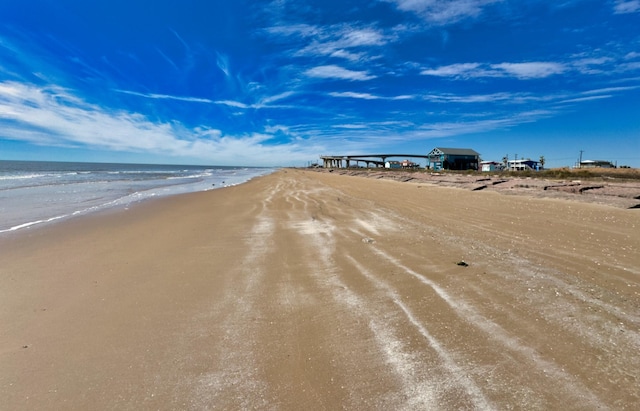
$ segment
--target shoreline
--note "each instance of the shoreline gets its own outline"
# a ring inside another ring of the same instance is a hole
[[[640,325],[640,215],[634,210],[557,199],[553,201],[421,183],[417,184],[296,169],[283,169],[224,190],[189,193],[144,202],[125,210],[84,216],[27,231],[10,239],[0,238],[0,324],[0,392],[10,409],[208,409],[299,409],[301,404],[324,409],[506,409],[602,408],[633,409],[639,405],[638,384]]]
[[[239,182],[226,183],[222,178],[215,176],[213,177],[221,180],[222,185],[211,184],[211,186],[201,187],[195,190],[184,190],[185,183],[176,184],[177,190],[174,192],[163,192],[162,190],[172,189],[172,186],[161,186],[148,188],[143,191],[129,193],[123,197],[109,199],[106,203],[95,205],[82,209],[73,209],[62,214],[44,217],[37,220],[24,222],[4,229],[0,229],[0,238],[13,235],[16,233],[31,229],[57,224],[73,219],[85,216],[120,210],[126,210],[139,204],[149,201],[153,201],[174,196],[200,192],[204,192],[232,187],[239,184],[243,184],[255,178],[275,172],[277,169],[268,169],[270,170],[257,175],[253,175]],[[233,176],[228,176],[227,180],[236,178]],[[229,171],[237,168],[228,167]],[[258,169],[265,170],[263,167]],[[95,163],[86,163],[93,165]]]
[[[273,172],[274,168],[262,168],[168,165],[101,163],[76,163],[31,161],[17,162],[0,162],[0,190],[3,200],[2,207],[3,219],[0,225],[0,235],[34,226],[45,224],[114,207],[123,207],[151,198],[169,196],[183,193],[203,191],[239,184],[255,176]]]

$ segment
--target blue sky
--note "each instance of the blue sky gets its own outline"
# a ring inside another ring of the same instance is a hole
[[[328,154],[405,153],[425,154],[435,147],[474,148],[486,160],[545,156],[549,167],[572,166],[583,149],[583,159],[607,160],[640,168],[640,0],[298,0],[252,1],[161,0],[0,0],[0,159],[288,166],[301,166]]]

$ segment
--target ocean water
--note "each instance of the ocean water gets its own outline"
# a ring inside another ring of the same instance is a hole
[[[274,169],[266,168],[167,165],[89,163],[25,161],[0,161],[0,234],[4,234],[89,213],[114,207],[126,207],[146,199],[192,192],[209,190],[244,183],[252,178],[270,173]]]

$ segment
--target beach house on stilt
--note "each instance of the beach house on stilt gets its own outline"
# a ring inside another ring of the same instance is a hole
[[[478,170],[480,158],[480,154],[474,150],[466,148],[449,148],[435,147],[428,155],[427,168],[437,171],[442,170]]]

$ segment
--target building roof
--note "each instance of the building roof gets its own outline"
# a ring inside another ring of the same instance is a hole
[[[580,163],[583,164],[613,164],[609,161],[603,160],[584,160]]]
[[[443,154],[452,155],[457,155],[476,156],[481,155],[473,149],[463,148],[450,148],[436,147],[428,154],[431,155]]]

